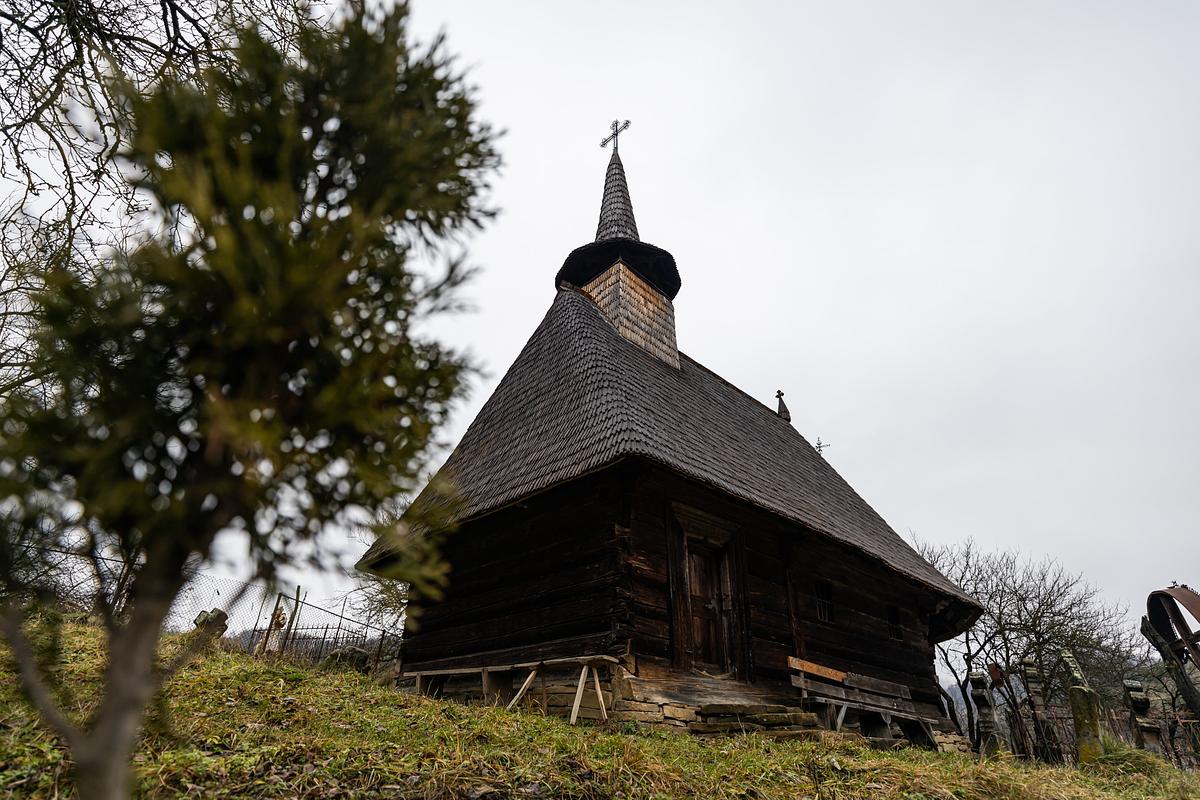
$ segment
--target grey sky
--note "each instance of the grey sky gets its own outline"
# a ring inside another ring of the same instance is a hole
[[[800,432],[833,443],[826,456],[898,531],[943,543],[974,536],[981,544],[1056,556],[1137,609],[1148,591],[1173,580],[1200,582],[1200,492],[1200,320],[1200,226],[1200,113],[1200,5],[1180,2],[576,3],[424,1],[413,9],[418,32],[426,38],[442,28],[479,85],[485,116],[509,131],[501,143],[507,166],[494,191],[503,216],[471,243],[472,260],[485,270],[469,292],[477,311],[439,328],[447,340],[470,349],[488,370],[446,438],[457,439],[553,300],[553,276],[569,250],[593,238],[607,153],[597,146],[614,116],[633,120],[621,146],[642,238],[674,253],[684,283],[676,304],[680,348],[766,403],[782,387]]]

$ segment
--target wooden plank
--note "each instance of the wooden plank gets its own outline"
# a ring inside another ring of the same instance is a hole
[[[798,675],[792,675],[790,679],[793,686],[801,689],[807,692],[824,696],[845,699],[847,695],[847,690],[841,687],[810,680]]]
[[[507,706],[507,710],[511,710],[516,706],[526,693],[532,684],[539,672],[539,667],[535,666],[530,673],[516,694]]]
[[[401,675],[405,677],[417,677],[437,675],[441,676],[474,674],[483,671],[504,671],[519,670],[566,665],[579,665],[586,664],[595,665],[604,664],[615,665],[620,663],[620,659],[616,656],[606,655],[588,655],[590,656],[563,657],[532,661],[494,665],[483,665],[471,667],[438,669],[406,670]]]
[[[879,694],[911,699],[911,693],[908,687],[904,685],[880,679],[854,673],[847,673],[843,683],[849,686]]]
[[[811,681],[806,682],[798,676],[793,676],[793,685],[802,687],[814,699],[828,698],[838,702],[850,702],[875,706],[882,709],[903,710],[915,713],[916,705],[910,700],[873,694],[848,687],[842,687]]]
[[[940,717],[930,717],[915,711],[907,711],[873,705],[868,703],[864,703],[822,698],[811,698],[815,702],[835,706],[839,705],[882,714],[889,714],[902,718],[934,723],[941,722]]]
[[[809,661],[792,656],[788,657],[788,665],[790,669],[816,675],[831,680],[839,682],[844,681],[847,675],[846,672],[834,669]]]
[[[574,702],[571,713],[569,724],[574,725],[577,720],[586,684],[589,667],[586,664],[581,670]]]

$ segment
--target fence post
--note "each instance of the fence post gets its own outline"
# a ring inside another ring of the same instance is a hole
[[[333,646],[336,650],[340,645],[340,635],[344,618],[344,614],[347,598],[348,600],[348,594],[343,600],[341,610],[338,616],[338,623]]]
[[[286,632],[281,643],[280,650],[281,655],[286,650],[290,642],[292,633],[300,610],[300,598],[301,586],[297,585],[293,612],[290,617]]]
[[[271,616],[267,624],[261,644],[258,650],[260,655],[265,654],[268,642],[273,629],[274,621],[276,617],[282,597],[282,593],[277,593],[276,600]]]
[[[262,615],[262,611],[267,601],[267,595],[264,593],[258,610],[255,617],[254,627],[252,631],[251,642],[253,642],[253,635],[257,633],[258,625],[258,621],[261,620]],[[253,653],[256,648],[252,643],[250,649],[250,653]]]
[[[321,659],[328,633],[328,625],[325,625],[323,631],[322,639],[318,646],[314,660],[315,663],[319,663]]]

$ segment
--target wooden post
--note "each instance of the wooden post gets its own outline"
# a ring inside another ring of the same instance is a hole
[[[379,642],[375,656],[374,663],[372,670],[377,669],[381,659],[384,641],[384,633],[381,629],[380,633]]]
[[[259,649],[260,654],[265,653],[268,641],[274,629],[274,624],[275,616],[278,611],[282,597],[282,593],[277,593],[275,604],[263,638],[262,643]]]
[[[483,699],[486,704],[493,705],[503,704],[512,690],[512,676],[510,671],[506,670],[494,671],[484,667],[482,671],[482,679]]]
[[[262,618],[262,611],[267,601],[267,597],[264,595],[255,619],[255,627],[253,633],[257,633],[257,622]],[[252,646],[249,651],[251,655],[258,648]],[[268,629],[270,624],[268,621]],[[252,637],[250,642],[253,642]]]
[[[346,603],[348,599],[348,594],[343,598],[343,602],[339,616],[339,620],[335,634],[334,645],[335,648],[340,645],[340,635],[344,619],[344,614]]]
[[[580,709],[583,696],[586,687],[586,683],[589,667],[586,663],[581,670],[576,693],[570,717],[569,724],[573,725],[576,723]]]
[[[1127,680],[1123,682],[1126,704],[1129,710],[1129,725],[1137,747],[1164,756],[1164,750],[1161,739],[1161,730],[1157,722],[1150,717],[1150,698],[1145,692],[1142,682]]]
[[[297,585],[293,612],[290,616],[287,628],[280,646],[280,655],[284,652],[290,642],[295,623],[299,613],[301,586]]]
[[[325,625],[323,631],[321,642],[319,643],[314,661],[319,662],[321,658],[321,656],[328,634],[328,625]]]
[[[593,680],[599,708],[602,720],[607,720],[608,717],[602,693],[598,672],[595,666],[591,665],[591,672]]]

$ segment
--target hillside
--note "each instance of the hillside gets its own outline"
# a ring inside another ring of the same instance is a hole
[[[136,759],[140,794],[147,797],[201,796],[205,797],[594,798],[904,798],[1006,799],[1200,798],[1200,782],[1138,753],[1118,755],[1087,771],[1029,766],[1010,759],[978,763],[969,758],[916,751],[878,753],[841,740],[816,743],[767,741],[753,736],[702,740],[675,733],[647,733],[628,726],[572,728],[560,719],[434,701],[381,687],[362,675],[264,663],[239,654],[212,652],[174,679]],[[58,798],[68,792],[67,766],[18,694],[10,660],[5,653],[0,671],[0,796]],[[75,645],[61,655],[61,677],[82,710],[93,687],[100,653],[96,638],[73,628]]]

